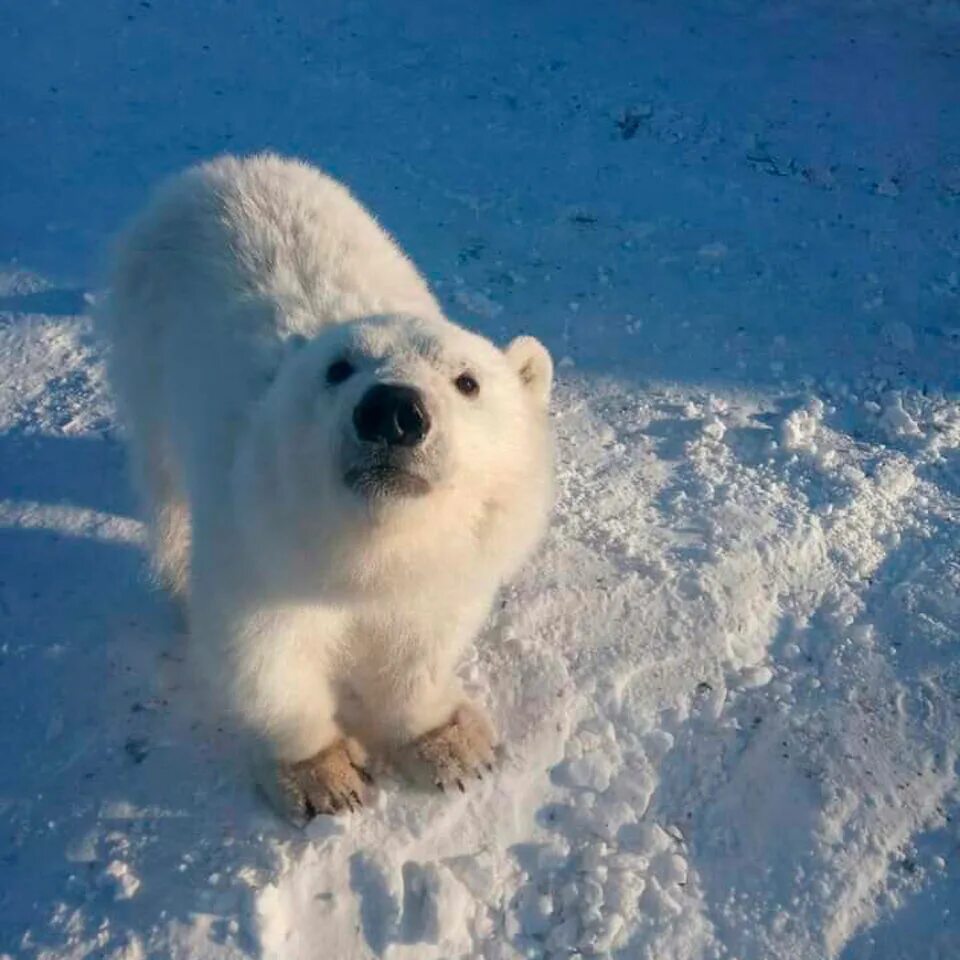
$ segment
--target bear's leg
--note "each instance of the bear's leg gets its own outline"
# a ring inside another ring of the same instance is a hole
[[[386,740],[393,744],[395,759],[400,770],[412,781],[421,786],[443,789],[452,786],[464,791],[467,780],[482,779],[484,772],[491,769],[494,761],[495,734],[491,723],[481,708],[467,700],[451,669],[441,669],[435,664],[421,664],[418,669],[392,675],[391,682],[378,682],[366,690],[364,697]]]
[[[159,429],[143,427],[144,436],[135,436],[129,443],[132,473],[146,516],[152,566],[157,580],[168,591],[185,620],[188,590],[191,535],[190,511],[177,476],[177,470]]]
[[[367,754],[356,740],[345,737],[329,715],[321,716],[316,710],[315,701],[300,714],[290,714],[282,729],[276,716],[264,752],[260,753],[256,767],[256,778],[261,788],[281,814],[298,823],[303,823],[320,814],[333,814],[362,807],[372,780],[366,769]],[[324,743],[318,749],[308,744]],[[285,707],[289,711],[293,704],[288,702]]]
[[[234,706],[247,728],[254,732],[261,746],[256,759],[256,774],[260,787],[281,813],[301,824],[318,814],[329,814],[361,807],[371,779],[365,770],[366,755],[358,743],[345,737],[335,719],[336,705],[320,643],[305,641],[301,630],[274,620],[270,631],[246,633],[232,662]]]

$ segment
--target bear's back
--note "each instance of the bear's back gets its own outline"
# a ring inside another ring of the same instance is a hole
[[[406,313],[429,317],[443,316],[421,275],[388,235],[341,184],[306,164],[266,154],[246,158],[224,157],[192,168],[166,184],[121,240],[113,287],[117,296],[176,299],[177,310],[189,312],[195,324],[211,309],[221,323],[228,314],[231,324],[269,322],[280,336],[293,332],[309,336],[327,324],[378,314]]]

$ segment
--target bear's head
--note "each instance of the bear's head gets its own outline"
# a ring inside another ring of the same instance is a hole
[[[445,320],[392,316],[363,319],[328,327],[309,340],[293,340],[259,422],[256,462],[251,465],[261,489],[254,506],[268,513],[269,535],[295,540],[314,568],[335,569],[350,580],[374,583],[413,566],[456,565],[460,558],[491,567],[492,576],[507,576],[540,536],[552,499],[552,447],[547,413],[553,374],[549,352],[533,337],[518,337],[505,350]]]

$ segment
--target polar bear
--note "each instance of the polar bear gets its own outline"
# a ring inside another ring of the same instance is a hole
[[[108,342],[108,372],[129,437],[132,472],[146,511],[155,573],[186,609],[194,648],[210,682],[255,748],[260,782],[289,815],[300,821],[362,804],[370,778],[365,763],[371,744],[392,754],[400,768],[424,784],[459,787],[493,762],[494,732],[483,710],[466,699],[454,673],[459,654],[483,624],[498,587],[517,570],[543,535],[552,502],[553,462],[548,410],[553,371],[549,353],[535,338],[521,335],[504,350],[447,320],[415,266],[343,186],[308,165],[269,154],[245,158],[225,157],[197,166],[168,182],[117,240],[98,324]]]

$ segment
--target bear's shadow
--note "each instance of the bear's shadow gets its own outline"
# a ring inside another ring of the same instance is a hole
[[[0,312],[8,312],[22,314],[39,314],[47,316],[77,316],[85,312],[88,308],[84,290],[80,288],[52,288],[32,292],[0,296]]]
[[[270,847],[256,838],[261,832],[285,830],[259,803],[231,756],[229,738],[192,721],[178,701],[176,664],[180,654],[169,603],[146,585],[142,550],[133,542],[98,536],[101,519],[73,511],[93,510],[108,516],[132,516],[134,502],[126,481],[122,446],[112,438],[39,436],[11,431],[0,436],[0,500],[7,501],[7,525],[0,530],[0,732],[5,760],[0,766],[0,953],[18,954],[28,930],[38,949],[59,950],[71,935],[50,921],[61,903],[75,910],[89,936],[107,924],[117,938],[137,936],[147,944],[161,914],[189,926],[200,911],[212,917],[211,936],[229,928],[236,944],[254,949],[256,888],[229,878],[244,875],[246,867],[271,870]],[[135,896],[126,899],[107,865],[120,859],[141,882]],[[210,878],[215,872],[223,879],[213,888]]]
[[[112,438],[89,435],[73,437],[34,434],[20,431],[0,434],[0,499],[33,502],[45,505],[64,505],[124,516],[135,516],[134,498],[126,481],[122,443]]]

